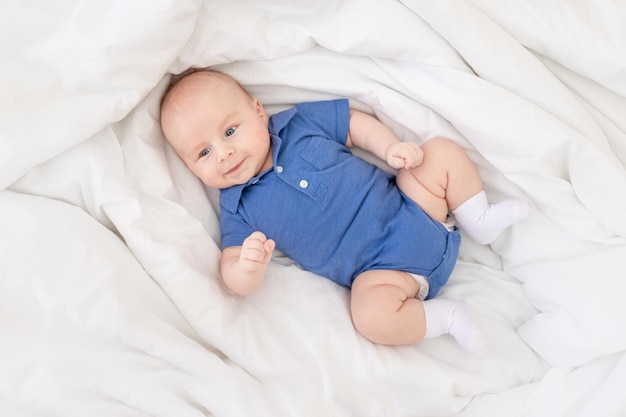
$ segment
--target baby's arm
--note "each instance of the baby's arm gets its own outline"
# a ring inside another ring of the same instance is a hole
[[[274,241],[267,238],[262,232],[255,231],[243,242],[242,246],[233,246],[224,249],[221,258],[221,270],[222,278],[227,287],[237,294],[242,295],[249,295],[255,293],[260,287],[263,281],[268,263],[270,262],[275,245]]]
[[[423,161],[423,153],[419,145],[409,142],[400,142],[392,132],[383,124],[373,117],[362,112],[350,109],[350,125],[348,138],[346,144],[348,147],[355,146],[365,150],[373,154],[386,161],[392,168],[399,169],[403,168],[410,169],[420,165]]]

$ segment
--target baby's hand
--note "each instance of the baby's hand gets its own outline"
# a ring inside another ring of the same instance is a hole
[[[411,142],[395,142],[388,147],[386,151],[386,161],[391,168],[398,169],[402,169],[400,168],[409,169],[414,168],[420,165],[423,161],[423,152],[419,145]]]
[[[264,270],[267,265],[271,261],[273,251],[275,247],[275,241],[268,239],[262,232],[256,231],[243,241],[239,260],[243,269],[250,272],[254,272]]]

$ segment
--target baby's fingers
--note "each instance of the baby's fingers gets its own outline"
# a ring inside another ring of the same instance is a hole
[[[403,168],[410,169],[420,165],[423,161],[423,153],[419,145],[408,142],[396,142],[387,149],[387,162],[392,168],[399,169]]]
[[[266,256],[265,252],[261,250],[254,248],[248,248],[241,253],[241,260],[246,262],[257,263],[264,263]]]
[[[390,167],[395,169],[399,169],[404,168],[406,163],[405,159],[400,156],[396,155],[391,155],[391,156],[387,158],[387,162]]]
[[[275,248],[275,242],[271,239],[267,239],[264,243],[264,248],[267,255],[268,253],[271,257],[271,255]]]
[[[254,263],[261,263],[266,264],[270,261],[275,245],[274,241],[266,238],[264,234],[260,232],[254,232],[243,242],[240,258],[244,261]]]
[[[419,166],[423,161],[423,152],[419,147],[415,146],[406,147],[403,149],[404,169],[410,169]]]

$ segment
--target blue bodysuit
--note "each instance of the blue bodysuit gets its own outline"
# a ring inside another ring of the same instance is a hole
[[[352,154],[345,145],[348,135],[350,115],[348,99],[301,104],[272,116],[269,121],[273,166],[245,184],[220,190],[222,248],[240,246],[253,231],[260,231],[276,242],[276,247],[302,267],[348,287],[361,272],[374,269],[397,270],[425,276],[428,280],[430,289],[427,298],[432,298],[447,281],[455,265],[460,243],[459,230],[449,231],[440,223],[427,215],[397,188],[394,176]]]

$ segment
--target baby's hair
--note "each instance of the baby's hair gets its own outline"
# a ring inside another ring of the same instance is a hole
[[[237,88],[239,90],[248,97],[251,97],[247,91],[238,81],[224,73],[217,71],[205,68],[195,68],[191,67],[181,73],[172,75],[170,82],[162,96],[160,102],[160,112],[162,112],[164,104],[167,98],[178,83],[189,76],[196,73],[200,72],[209,73],[224,77],[229,79]]]
[[[207,70],[200,68],[195,68],[191,67],[179,74],[173,74],[168,85],[165,90],[161,98],[159,108],[162,111],[164,103],[169,94],[176,84],[182,79],[191,74],[195,72]]]

